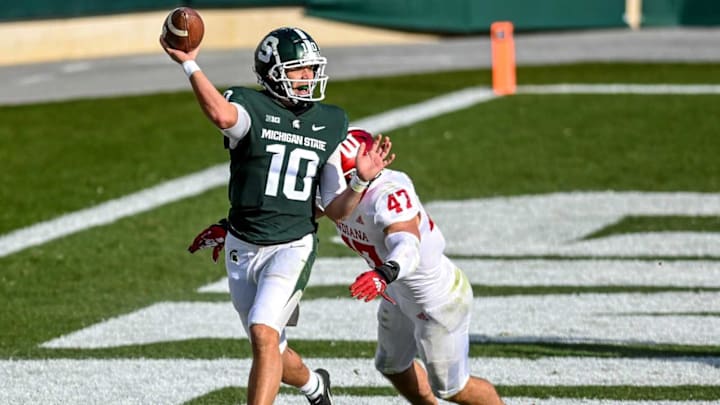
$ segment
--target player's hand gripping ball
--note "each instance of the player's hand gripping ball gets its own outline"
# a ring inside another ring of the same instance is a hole
[[[169,13],[163,24],[162,31],[162,35],[164,39],[172,48],[180,50],[184,52],[189,52],[198,47],[203,39],[204,31],[204,23],[199,13],[194,9],[187,7],[179,7]]]

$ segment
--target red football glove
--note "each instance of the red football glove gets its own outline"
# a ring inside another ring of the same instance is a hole
[[[212,256],[212,260],[216,263],[223,248],[227,231],[227,219],[221,219],[221,220],[205,229],[198,234],[188,248],[189,253],[193,253],[199,250],[207,248],[213,248]]]
[[[396,305],[396,302],[389,296],[385,292],[387,286],[387,282],[383,276],[376,270],[369,270],[359,275],[350,287],[351,296],[360,299],[364,299],[365,302],[369,302],[379,295],[391,303]]]

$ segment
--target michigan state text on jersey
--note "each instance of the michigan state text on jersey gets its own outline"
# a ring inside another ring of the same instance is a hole
[[[234,86],[225,93],[228,100],[241,106],[246,110],[252,123],[250,130],[240,141],[236,147],[229,149],[231,160],[230,170],[231,174],[228,193],[231,204],[229,215],[230,231],[238,237],[249,242],[264,245],[295,240],[315,230],[313,206],[319,181],[318,174],[344,137],[348,121],[345,112],[337,107],[319,103],[312,103],[299,114],[281,105],[264,92]]]

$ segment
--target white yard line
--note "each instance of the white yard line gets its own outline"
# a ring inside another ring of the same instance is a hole
[[[720,85],[684,85],[662,84],[553,84],[549,85],[523,85],[517,86],[517,94],[626,94],[649,95],[669,95],[673,94],[682,95],[713,95],[720,94]]]
[[[27,403],[62,404],[98,403],[111,404],[179,404],[221,388],[246,385],[251,359],[190,360],[180,359],[50,359],[46,360],[0,360],[0,403],[7,404]],[[613,359],[578,357],[544,357],[535,360],[511,358],[473,358],[470,362],[471,373],[487,378],[497,385],[576,386],[590,385],[607,386],[627,385],[638,386],[716,385],[720,379],[720,358],[626,359]],[[333,385],[337,387],[390,387],[389,383],[374,368],[372,358],[348,359],[306,358],[305,362],[312,368],[323,367],[331,373]],[[565,399],[561,404],[578,404],[597,405],[610,403],[606,402]],[[634,404],[635,402],[612,401],[613,404]],[[528,404],[527,399],[519,399],[517,403]],[[671,405],[691,403],[668,401]]]
[[[656,400],[650,401],[616,400],[617,399],[606,400],[575,398],[551,398],[503,397],[502,400],[507,405],[719,405],[720,401],[660,401]],[[336,404],[369,405],[375,405],[379,404],[388,405],[407,405],[409,402],[400,396],[342,396],[334,395]],[[284,395],[280,395],[277,402],[286,405],[303,405],[307,404],[307,400],[301,396]],[[453,404],[451,402],[439,400],[439,404]]]
[[[367,129],[374,133],[379,133],[410,125],[420,121],[446,114],[454,111],[466,108],[479,103],[492,100],[496,97],[491,89],[480,87],[471,87],[431,99],[425,102],[415,104],[399,108],[352,123],[352,125],[362,127]]]
[[[680,293],[553,294],[488,297],[478,297],[474,299],[470,328],[471,340],[479,342],[533,342],[718,345],[720,333],[720,317],[706,314],[720,312],[720,293]],[[222,302],[159,302],[131,313],[112,318],[46,342],[40,346],[47,348],[73,348],[86,349],[115,347],[204,338],[231,339],[245,339],[246,335],[229,300]],[[299,326],[287,329],[288,339],[366,341],[375,341],[377,325],[376,310],[378,301],[371,303],[358,302],[348,297],[304,300],[301,305]]]
[[[652,218],[671,216],[693,217],[698,216],[720,216],[720,193],[703,193],[695,192],[576,191],[561,193],[557,192],[533,195],[505,196],[449,201],[431,201],[424,206],[447,237],[446,253],[452,255],[475,256],[540,256],[645,257],[717,257],[720,244],[720,232],[667,231],[618,233],[596,238],[587,238],[600,231],[607,230],[633,216]]]
[[[170,181],[161,184],[121,198],[110,200],[101,204],[58,217],[52,220],[43,222],[17,230],[0,237],[0,258],[30,247],[39,245],[87,229],[112,223],[120,219],[153,209],[159,206],[200,194],[212,188],[226,183],[228,176],[228,166],[223,164],[211,167],[202,171]]]
[[[620,400],[613,399],[607,400],[588,399],[578,398],[550,398],[546,399],[526,398],[508,398],[504,400],[507,405],[719,405],[720,401],[666,401],[662,400],[644,401]]]
[[[228,176],[226,164],[221,164],[190,175],[166,182],[130,195],[61,216],[57,218],[14,231],[0,237],[0,257],[4,257],[30,247],[40,245],[61,237],[94,227],[109,224],[120,219],[198,194],[226,183]],[[357,121],[353,125],[363,126],[375,132],[385,132],[453,111],[491,100],[496,97],[489,88],[472,87]],[[571,85],[562,84],[541,86],[519,86],[518,93],[592,93],[615,94],[621,93],[644,94],[720,94],[720,86],[706,85],[636,85],[632,84],[620,85]]]
[[[550,398],[544,399],[538,398],[516,397],[504,397],[503,400],[506,405],[719,405],[720,401],[648,401],[616,400],[617,399],[607,400],[588,399],[578,398]],[[388,405],[407,405],[408,401],[399,396],[345,396],[334,395],[335,403],[340,404],[365,405],[375,405],[379,404]],[[307,404],[307,400],[303,397],[298,395],[280,395],[277,402],[286,405],[303,405]],[[451,402],[439,400],[439,404],[452,404]]]
[[[501,260],[453,259],[454,263],[465,272],[472,285],[503,286],[661,286],[684,287],[720,287],[720,261],[668,261],[646,260],[575,260],[571,261],[553,260]],[[365,270],[367,266],[362,259],[355,257],[349,258],[318,258],[313,266],[308,286],[350,285],[360,272]],[[199,288],[197,292],[214,293],[229,293],[226,277]]]

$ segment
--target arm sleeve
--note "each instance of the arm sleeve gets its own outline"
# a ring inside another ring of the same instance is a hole
[[[375,199],[375,213],[374,222],[384,229],[395,223],[412,220],[420,214],[420,202],[410,182],[397,182],[383,189],[383,193]],[[415,272],[420,261],[420,240],[412,233],[400,231],[387,234],[384,240],[385,245],[389,252],[384,261],[395,261],[399,267],[398,280]]]
[[[340,151],[339,146],[332,154],[324,166],[321,174],[320,185],[320,194],[322,206],[325,207],[335,198],[343,192],[348,187],[342,174]]]
[[[244,107],[237,103],[231,101],[231,104],[238,110],[238,119],[234,126],[222,130],[224,136],[228,138],[229,142],[229,149],[234,149],[238,144],[246,135],[249,131],[251,124],[252,124],[250,115]]]
[[[415,272],[420,261],[420,241],[416,236],[408,232],[395,232],[388,234],[385,238],[385,244],[389,252],[386,261],[393,261],[398,264],[399,268],[397,279],[401,279]]]

